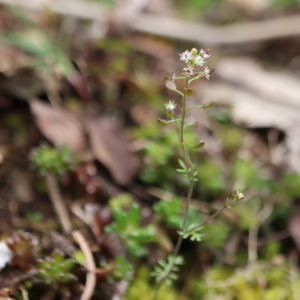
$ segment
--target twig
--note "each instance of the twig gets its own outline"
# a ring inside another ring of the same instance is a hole
[[[80,231],[77,230],[72,233],[73,237],[80,247],[85,256],[85,266],[88,270],[86,277],[86,282],[84,290],[81,296],[80,300],[88,300],[92,297],[96,284],[96,267],[92,252],[86,240]]]
[[[27,290],[22,286],[19,287],[19,288],[21,292],[23,299],[24,300],[29,300],[29,298]]]
[[[68,234],[72,231],[72,227],[70,219],[66,206],[62,198],[58,184],[56,179],[54,175],[50,173],[47,173],[45,177],[48,189],[53,206],[56,214],[63,228],[64,232]]]

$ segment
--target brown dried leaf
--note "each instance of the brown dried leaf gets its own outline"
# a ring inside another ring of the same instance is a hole
[[[85,117],[84,122],[88,134],[90,139],[92,151],[95,157],[108,168],[115,181],[120,184],[125,186],[129,185],[139,169],[140,163],[137,156],[129,149],[129,142],[124,131],[117,127],[109,118],[105,117],[99,118]]]
[[[35,117],[37,126],[45,136],[48,139],[52,142],[57,146],[67,145],[75,152],[83,151],[86,147],[86,141],[83,129],[81,124],[74,114],[62,108],[53,107],[49,105],[38,100],[31,100],[30,103],[30,107],[32,112]]]

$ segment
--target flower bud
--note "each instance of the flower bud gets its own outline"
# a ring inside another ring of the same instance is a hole
[[[234,199],[235,201],[242,200],[244,197],[243,192],[242,194],[239,190],[235,190],[233,194]]]
[[[196,55],[198,52],[199,51],[195,48],[194,47],[191,51],[192,55]]]
[[[166,113],[167,117],[172,118],[173,118],[174,114],[174,109],[175,111],[176,106],[175,102],[170,100],[169,102],[165,104],[166,109]]]

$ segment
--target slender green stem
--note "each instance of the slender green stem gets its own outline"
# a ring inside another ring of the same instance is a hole
[[[205,220],[205,221],[191,229],[192,230],[185,231],[185,233],[189,233],[201,227],[207,223],[212,219],[216,217],[219,214],[226,208],[227,208],[227,204],[224,204],[221,208],[212,215]]]
[[[176,77],[172,78],[173,80],[182,79],[187,79],[187,77]]]
[[[192,106],[185,109],[186,111],[194,108],[201,108],[204,106],[202,105],[198,105],[196,106]]]
[[[179,94],[183,97],[185,95],[183,93],[175,89],[170,89],[170,90],[175,92]]]
[[[182,119],[173,119],[167,122],[169,122],[170,123],[180,121],[182,121]]]
[[[176,130],[178,134],[182,155],[185,164],[187,169],[190,169],[189,178],[189,186],[186,205],[185,207],[184,216],[182,227],[182,231],[185,232],[187,228],[188,210],[189,212],[190,203],[193,191],[194,183],[194,170],[193,165],[189,157],[185,147],[184,138],[184,125],[186,114],[186,107],[187,95],[182,94],[183,98],[183,104],[181,120],[179,129],[175,123]],[[179,236],[175,247],[173,253],[173,257],[172,261],[166,270],[164,275],[158,283],[152,299],[156,300],[158,296],[160,288],[168,277],[174,266],[176,258],[177,257],[183,240],[182,236]],[[187,90],[189,83],[188,78],[184,78],[186,79],[185,87]]]

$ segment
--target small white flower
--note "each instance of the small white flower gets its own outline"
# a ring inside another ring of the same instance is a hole
[[[205,78],[209,80],[210,78],[211,70],[207,67],[205,67],[204,70],[204,76],[207,77]]]
[[[194,59],[194,63],[199,66],[203,66],[205,62],[204,63],[204,59],[201,55],[197,55]]]
[[[176,109],[177,104],[173,101],[170,100],[169,102],[165,104],[166,109],[169,111],[174,111],[175,107]]]
[[[186,51],[180,54],[180,60],[182,60],[186,63],[188,63],[188,61],[193,59],[193,54],[187,50]]]
[[[189,77],[190,76],[194,74],[194,68],[191,66],[189,66],[183,69],[185,72],[182,74]]]

